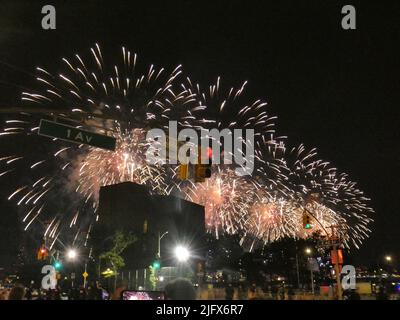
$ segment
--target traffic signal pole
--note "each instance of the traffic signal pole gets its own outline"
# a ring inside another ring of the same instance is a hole
[[[339,246],[339,239],[335,234],[335,228],[338,226],[330,226],[331,230],[332,248],[333,254],[335,258],[335,265],[334,265],[336,281],[337,289],[337,294],[338,300],[342,300],[342,290],[340,274],[339,261],[339,254],[338,250]]]
[[[341,300],[342,298],[342,291],[340,275],[339,262],[338,246],[339,245],[335,244],[333,246],[334,255],[336,256],[335,267],[335,273],[337,286],[337,290],[338,300]]]
[[[296,255],[295,256],[296,261],[296,265],[297,281],[297,288],[300,289],[300,282],[299,269],[298,252],[297,241],[296,239],[295,251]]]
[[[306,225],[307,225],[308,220],[305,219],[310,216],[319,224],[330,239],[330,244],[332,245],[332,249],[334,256],[335,254],[336,260],[334,266],[336,280],[337,290],[337,294],[338,300],[342,300],[342,290],[340,274],[339,261],[339,254],[338,250],[340,245],[339,240],[339,239],[336,235],[335,228],[339,227],[337,226],[330,226],[331,230],[331,234],[330,235],[326,229],[312,213],[305,207],[304,208],[305,213],[303,213],[303,228],[307,229]],[[313,286],[312,284],[312,288],[313,290]]]
[[[297,277],[297,281],[298,289],[300,289],[300,284],[299,269],[299,264],[298,259],[297,246],[296,249],[296,267]]]
[[[312,295],[314,296],[315,293],[314,288],[314,280],[312,267],[310,267],[311,277],[311,285]]]

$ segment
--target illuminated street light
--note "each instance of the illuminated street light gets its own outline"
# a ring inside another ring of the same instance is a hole
[[[186,247],[182,246],[177,246],[175,249],[175,255],[178,261],[181,262],[185,262],[189,259],[190,255],[189,251]]]
[[[74,260],[77,256],[77,252],[75,251],[77,250],[72,249],[68,250],[67,254],[67,258],[71,260]]]
[[[391,262],[392,261],[392,257],[390,255],[386,255],[385,258],[385,259],[387,262]]]
[[[311,255],[312,251],[311,248],[307,248],[306,247],[305,252],[307,255]]]

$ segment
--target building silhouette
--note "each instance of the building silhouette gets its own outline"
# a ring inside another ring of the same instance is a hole
[[[145,268],[151,264],[160,253],[162,267],[174,266],[175,262],[173,251],[177,245],[184,245],[190,248],[193,264],[204,259],[204,246],[205,226],[204,207],[171,195],[165,196],[152,193],[150,189],[142,185],[130,182],[125,182],[119,184],[101,187],[99,197],[99,218],[93,229],[91,240],[95,257],[111,247],[113,235],[118,231],[134,234],[138,240],[124,251],[123,255],[127,269],[136,269]]]

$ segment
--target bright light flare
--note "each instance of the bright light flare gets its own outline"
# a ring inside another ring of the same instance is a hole
[[[187,247],[185,247],[180,245],[176,247],[174,251],[176,259],[180,262],[185,262],[189,259],[190,255],[190,253]]]
[[[77,256],[77,251],[75,249],[71,249],[67,251],[67,258],[70,260],[75,260]]]

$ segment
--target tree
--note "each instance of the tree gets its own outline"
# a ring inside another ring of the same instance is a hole
[[[123,257],[121,255],[127,247],[128,247],[132,244],[137,241],[137,237],[131,234],[125,234],[121,231],[116,231],[116,232],[112,239],[113,245],[111,249],[100,254],[100,259],[108,262],[112,266],[115,276],[119,270],[126,265]]]
[[[149,274],[148,287],[149,287],[153,290],[155,290],[156,286],[156,269],[151,266],[149,268],[150,276]]]

